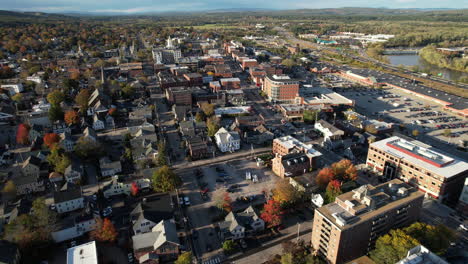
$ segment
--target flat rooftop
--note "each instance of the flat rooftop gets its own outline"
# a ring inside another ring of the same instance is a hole
[[[398,179],[394,179],[385,183],[376,186],[368,185],[364,185],[351,191],[338,196],[334,202],[321,207],[316,210],[336,226],[342,230],[355,226],[385,212],[401,206],[415,199],[423,199],[424,195],[416,189]]]
[[[332,104],[336,105],[343,104],[353,104],[353,100],[347,98],[327,88],[323,87],[312,87],[312,85],[304,85],[299,91],[300,96],[304,98],[304,104]]]
[[[97,252],[96,247],[95,241],[92,241],[87,243],[70,248],[67,251],[67,264],[97,264],[98,262]]]
[[[288,136],[283,137],[274,139],[274,141],[275,141],[279,143],[285,147],[289,149],[296,148],[303,149],[308,157],[317,157],[322,155],[322,153],[314,149],[311,144],[306,144],[300,141],[293,137],[288,135]]]
[[[417,166],[422,167],[431,172],[444,177],[449,178],[468,170],[468,163],[444,153],[437,149],[415,140],[410,141],[396,136],[394,136],[389,138],[372,143],[370,146],[374,147],[406,161]]]

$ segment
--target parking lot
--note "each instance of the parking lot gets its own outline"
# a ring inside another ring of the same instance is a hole
[[[180,196],[188,197],[191,206],[184,206],[189,225],[192,231],[192,237],[196,243],[194,243],[196,255],[204,259],[211,258],[221,253],[221,242],[218,236],[215,224],[217,213],[214,208],[215,204],[214,198],[216,190],[230,190],[229,194],[233,202],[232,206],[234,210],[241,210],[247,207],[251,204],[263,204],[265,200],[263,192],[269,192],[279,178],[269,170],[263,167],[258,167],[254,161],[243,159],[245,160],[236,160],[218,164],[205,166],[198,168],[184,170],[179,173],[185,185],[179,191]],[[256,183],[251,180],[246,180],[246,172],[250,172],[251,177],[258,179]]]
[[[337,92],[355,101],[357,110],[362,113],[370,117],[377,119],[383,119],[386,121],[404,125],[408,133],[416,129],[420,133],[450,144],[462,145],[464,141],[468,141],[468,123],[462,117],[456,116],[449,112],[443,110],[441,106],[435,103],[403,92],[394,88],[375,89],[369,88],[337,88]],[[449,131],[451,136],[447,137]]]

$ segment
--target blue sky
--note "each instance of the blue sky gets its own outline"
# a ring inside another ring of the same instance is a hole
[[[231,8],[261,8],[284,9],[319,8],[354,7],[376,7],[399,8],[468,8],[468,1],[464,0],[329,0],[325,1],[321,0],[240,0],[233,1],[221,0],[129,0],[0,0],[0,10],[29,11],[54,12],[119,12],[128,13],[151,12],[178,11],[190,11],[220,9]]]

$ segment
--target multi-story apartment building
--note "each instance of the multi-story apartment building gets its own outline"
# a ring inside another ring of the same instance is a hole
[[[405,139],[395,136],[372,143],[369,147],[367,162],[367,166],[371,167],[373,170],[382,174],[384,178],[389,179],[398,178],[416,187],[430,196],[443,202],[455,204],[457,201],[463,188],[465,179],[468,174],[468,164],[461,160],[450,156],[430,146],[415,140]]]
[[[265,79],[265,84],[264,82],[263,90],[267,95],[270,101],[291,101],[295,99],[299,92],[299,81],[291,78],[287,75],[278,75],[267,75]]]
[[[171,87],[166,90],[166,97],[168,101],[172,104],[179,105],[184,105],[191,106],[192,104],[192,89],[189,87]]]
[[[411,186],[397,179],[375,186],[365,185],[337,197],[334,202],[316,209],[313,223],[312,244],[315,251],[330,263],[344,263],[368,253],[374,247],[376,239],[385,234],[391,229],[398,228],[411,224],[417,220],[421,211],[424,194]]]

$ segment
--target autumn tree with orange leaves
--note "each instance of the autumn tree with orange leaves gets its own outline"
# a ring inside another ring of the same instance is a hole
[[[29,125],[25,124],[20,124],[18,127],[16,135],[16,141],[18,144],[22,144],[24,145],[29,144],[29,132],[30,128]]]
[[[44,140],[44,144],[50,149],[57,145],[61,139],[59,135],[55,133],[46,133],[43,139]]]
[[[341,182],[338,180],[333,180],[328,183],[328,184],[325,195],[325,203],[329,203],[334,202],[336,197],[341,194],[342,194],[341,187]]]
[[[332,164],[331,167],[326,167],[319,171],[316,178],[316,183],[322,188],[327,187],[329,183],[333,180],[337,180],[341,182],[355,181],[357,178],[357,169],[351,161],[347,159],[344,159],[340,161]]]
[[[139,188],[136,182],[132,182],[130,190],[132,196],[136,196],[138,194],[139,190]]]
[[[263,210],[260,216],[262,220],[266,223],[269,228],[277,226],[281,224],[282,218],[284,213],[281,207],[280,202],[271,199],[267,201],[267,202],[264,206]]]
[[[66,124],[70,125],[74,124],[78,124],[79,122],[79,116],[77,112],[73,110],[70,110],[65,112],[64,119],[66,123]]]
[[[118,235],[118,234],[112,222],[107,218],[103,220],[99,218],[97,219],[96,220],[97,224],[95,229],[90,233],[91,238],[98,241],[107,242],[111,242],[115,241]]]

